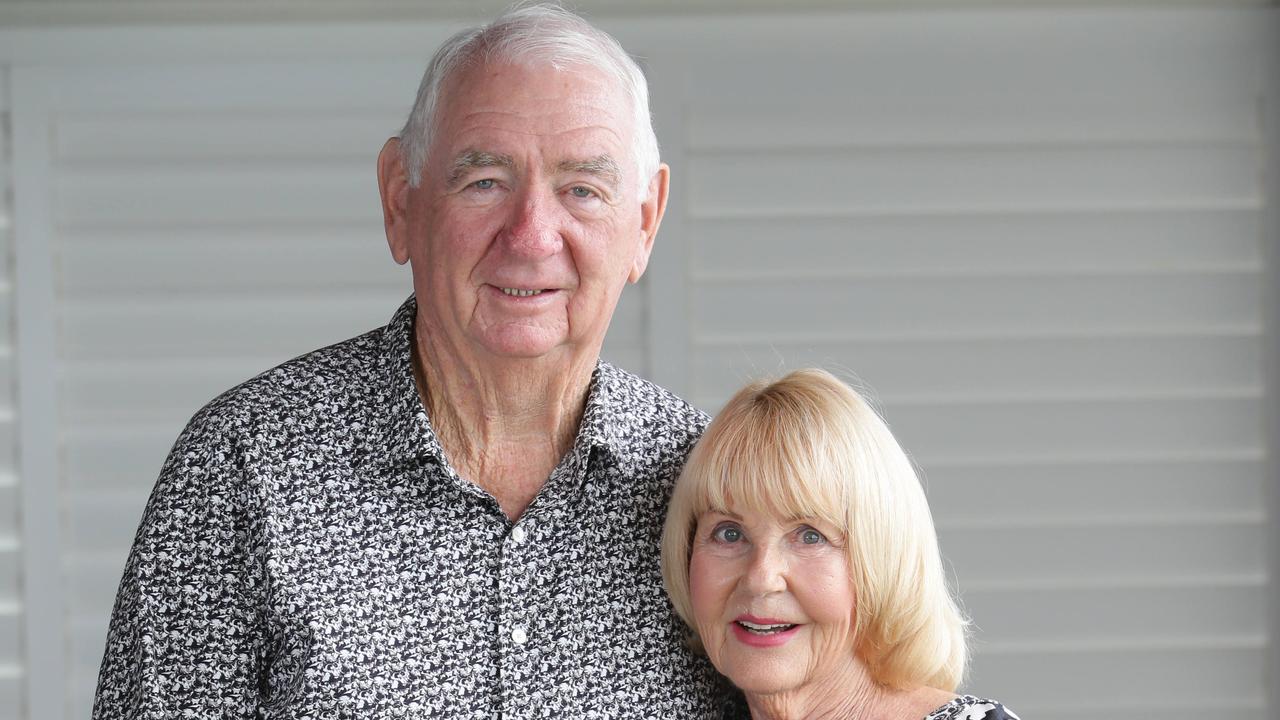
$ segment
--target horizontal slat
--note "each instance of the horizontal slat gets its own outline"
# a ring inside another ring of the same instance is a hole
[[[91,717],[97,678],[96,672],[86,676],[77,674],[68,678],[67,685],[67,708],[68,706],[67,717]]]
[[[16,382],[15,362],[11,346],[11,338],[5,337],[0,337],[0,411],[14,412],[15,406],[15,397],[14,397]],[[10,312],[9,303],[0,301],[0,312]]]
[[[1091,584],[1121,581],[1136,574],[1168,580],[1223,573],[1248,574],[1262,567],[1266,523],[1174,525],[1126,525],[1074,528],[1070,527],[1004,528],[995,517],[990,527],[939,530],[939,541],[944,554],[952,564],[961,588],[995,588],[1010,580],[1030,586],[1041,581],[1069,585],[1073,580]]]
[[[317,111],[265,112],[242,109],[232,112],[187,113],[179,111],[157,111],[128,113],[62,114],[56,119],[54,159],[63,168],[85,162],[121,161],[127,164],[141,160],[168,162],[202,161],[217,166],[237,160],[279,159],[283,161],[345,158],[370,163],[389,136],[396,134],[404,119],[398,111],[367,112],[355,109]]]
[[[66,516],[64,535],[65,551],[75,553],[94,552],[109,553],[116,552],[122,558],[126,555],[133,542],[143,511],[146,497],[132,492],[113,493],[73,494],[64,500]]]
[[[0,606],[9,607],[19,605],[21,589],[19,585],[21,576],[21,548],[16,538],[10,537],[0,538]]]
[[[997,146],[1053,144],[1107,144],[1140,142],[1255,141],[1260,131],[1255,107],[1246,103],[1230,104],[1173,105],[1167,102],[1133,102],[1124,97],[1077,98],[1069,103],[1042,97],[1040,102],[1028,102],[1025,95],[940,97],[906,92],[874,103],[852,93],[812,100],[803,107],[758,102],[717,105],[695,104],[687,116],[688,147],[694,150],[871,146],[885,145],[976,144]]]
[[[648,281],[643,277],[637,284],[625,286],[609,325],[606,337],[606,348],[611,343],[620,347],[641,347],[647,343]]]
[[[649,378],[648,372],[647,351],[644,347],[631,345],[611,344],[607,340],[600,356],[603,360],[619,368],[643,378]]]
[[[1241,106],[1256,98],[1259,65],[1266,50],[1267,25],[1240,15],[1146,13],[1131,26],[1111,14],[1012,12],[998,19],[980,12],[953,13],[861,13],[815,22],[798,14],[760,18],[751,42],[729,43],[708,42],[698,34],[724,35],[730,32],[717,17],[714,31],[690,23],[688,43],[697,60],[679,64],[689,96],[709,105],[741,105],[744,98],[765,98],[774,107],[825,105],[822,98],[843,95],[858,99],[859,107],[914,104],[926,112],[935,107],[1023,103],[1063,108],[1069,118],[1093,105],[1127,104],[1172,108]],[[804,40],[779,43],[778,34]],[[1140,47],[1135,45],[1136,33],[1145,38]]]
[[[67,591],[67,610],[73,623],[85,623],[105,629],[120,585],[128,553],[128,548],[118,549],[107,551],[97,551],[90,553],[65,553],[64,562]],[[141,519],[142,505],[138,504],[135,518]]]
[[[0,604],[0,666],[11,666],[20,665],[23,659],[22,646],[22,636],[23,630],[22,615],[16,605],[10,605]]]
[[[1234,584],[1211,586],[1116,587],[1076,587],[981,590],[965,591],[961,600],[974,623],[974,633],[980,643],[988,646],[1009,643],[1052,646],[1064,642],[1130,642],[1139,644],[1202,636],[1264,635],[1267,588],[1264,584]],[[960,587],[966,586],[962,577]]]
[[[11,474],[16,466],[16,432],[14,411],[10,408],[0,408],[0,474]]]
[[[109,422],[115,426],[135,422],[170,427],[175,436],[192,414],[217,395],[278,364],[285,358],[279,355],[275,357],[266,356],[197,358],[140,358],[136,361],[122,360],[99,362],[88,360],[65,366],[62,375],[63,400],[68,426],[74,437],[77,425]]]
[[[186,417],[172,422],[163,422],[152,425],[105,426],[76,432],[74,428],[69,429],[65,449],[65,471],[68,490],[73,493],[81,491],[101,492],[107,489],[144,494],[149,492],[165,458],[186,421]],[[138,514],[140,518],[142,505],[138,504]]]
[[[111,302],[67,301],[62,310],[63,356],[73,362],[91,359],[113,360],[160,356],[173,358],[278,354],[278,362],[384,325],[411,290],[405,288],[374,292],[327,293],[320,291],[262,295],[184,295],[159,298],[122,299]]]
[[[20,488],[13,475],[0,472],[0,539],[10,542],[16,542],[20,532],[20,525],[18,517],[18,510],[21,497]],[[10,579],[0,576],[0,588],[5,588]],[[6,594],[4,590],[0,589],[0,596]]]
[[[202,111],[225,115],[239,111],[328,114],[349,114],[355,109],[399,120],[408,111],[423,68],[418,52],[394,59],[346,57],[341,60],[319,58],[313,45],[306,61],[228,61],[225,48],[202,61],[194,58],[181,62],[188,49],[177,47],[149,61],[104,62],[102,55],[91,53],[68,68],[52,66],[30,69],[24,76],[46,85],[50,104],[61,112],[89,114],[108,113],[119,115],[146,112],[194,114]],[[279,29],[264,30],[272,39],[264,41],[271,46],[279,43]],[[154,35],[140,38],[139,43],[156,48]],[[386,133],[394,127],[379,128]]]
[[[1195,453],[1214,454],[1225,452],[1254,453],[1262,450],[1262,404],[1258,398],[1200,398],[1190,397],[1136,401],[1096,401],[1011,404],[975,402],[961,405],[886,406],[887,421],[902,445],[927,469],[932,460],[972,459],[980,463],[996,457],[1011,460],[1064,460],[1121,458]]]
[[[1105,704],[1109,701],[1146,701],[1159,706],[1185,701],[1206,703],[1219,698],[1224,701],[1257,700],[1264,696],[1262,666],[1264,653],[1261,648],[1202,649],[1028,654],[979,656],[975,660],[968,686],[979,692],[1005,700],[1017,712],[1022,706],[1081,703],[1081,688],[1087,688],[1088,703]]]
[[[1165,518],[1202,514],[1209,516],[1255,512],[1263,506],[1265,470],[1261,458],[1250,460],[1225,460],[1139,461],[1121,462],[1101,460],[1059,464],[1025,464],[957,466],[953,465],[924,466],[921,471],[935,519],[940,524],[987,518],[999,521],[1029,519],[1037,520],[1104,519],[1112,517]]]
[[[839,274],[849,276],[925,273],[1152,273],[1171,269],[1260,268],[1262,263],[1258,212],[1171,211],[1133,213],[1129,212],[990,216],[975,215],[818,218],[694,221],[690,230],[694,278],[807,276]]]
[[[1137,337],[971,339],[799,344],[780,343],[699,347],[692,360],[693,382],[697,395],[710,399],[726,398],[749,379],[779,375],[789,368],[824,366],[860,386],[868,386],[883,402],[974,395],[991,398],[1040,396],[1059,393],[1121,394],[1256,389],[1263,385],[1260,337],[1243,335],[1189,336]]]
[[[1254,273],[1223,273],[1214,275],[1082,277],[973,277],[918,280],[871,278],[855,281],[764,281],[748,283],[705,283],[691,288],[695,341],[727,337],[739,341],[783,341],[821,337],[893,336],[908,330],[915,336],[930,334],[961,337],[994,332],[1039,334],[1047,330],[1082,332],[1163,330],[1174,332],[1208,326],[1230,329],[1260,323],[1261,279]]]
[[[108,626],[109,612],[91,617],[78,617],[69,623],[68,632],[70,644],[69,662],[72,675],[84,679],[96,679],[97,671],[103,658]]]
[[[180,294],[195,291],[235,292],[245,290],[283,291],[288,288],[322,288],[333,291],[378,289],[407,295],[412,285],[408,267],[395,265],[385,244],[376,235],[353,228],[340,232],[319,225],[302,234],[293,229],[266,230],[261,228],[216,231],[204,227],[132,233],[87,232],[65,240],[60,251],[61,280],[68,298],[97,301],[103,295],[135,294],[143,298],[162,290]]]
[[[1244,143],[1217,145],[998,150],[987,149],[796,151],[786,153],[706,154],[689,158],[689,210],[694,217],[729,215],[744,209],[756,215],[863,210],[877,211],[940,208],[990,208],[1108,206],[1123,204],[1163,206],[1208,201],[1260,201],[1258,146]]]
[[[19,669],[13,668],[11,672],[0,672],[0,716],[6,720],[28,720],[22,712],[24,697],[24,679]]]
[[[13,301],[12,286],[7,282],[0,282],[0,346],[7,354],[12,355],[13,329]],[[9,372],[12,373],[13,359],[9,359]],[[7,382],[13,382],[12,375]],[[10,390],[10,397],[13,390]]]
[[[368,229],[368,238],[380,237],[381,210],[371,157],[368,163],[264,164],[214,168],[145,166],[119,167],[92,172],[86,170],[60,176],[54,189],[54,219],[59,228],[122,228],[201,224],[207,226],[275,223],[362,222]]]
[[[1039,720],[1077,720],[1084,714],[1092,720],[1200,720],[1208,715],[1227,713],[1234,720],[1268,720],[1271,716],[1265,702],[1261,698],[1250,701],[1234,703],[1206,701],[1181,703],[1173,705],[1154,702],[1145,702],[1136,707],[1118,706],[1114,703],[1102,704],[1074,702],[1068,709],[1060,706],[1046,708],[1033,704],[1029,706],[1010,704],[1010,708],[1022,716]]]

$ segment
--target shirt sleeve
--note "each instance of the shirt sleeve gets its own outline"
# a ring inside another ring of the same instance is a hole
[[[169,454],[147,505],[124,572],[112,615],[92,715],[95,720],[174,718],[251,718],[257,716],[266,645],[262,614],[265,579],[261,505],[246,478],[244,456],[228,426],[206,408],[191,421]]]

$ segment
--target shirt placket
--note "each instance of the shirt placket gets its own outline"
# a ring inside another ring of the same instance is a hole
[[[536,648],[541,640],[539,627],[536,621],[538,602],[533,576],[534,561],[537,553],[538,518],[526,516],[514,524],[505,536],[499,562],[498,589],[499,593],[498,644],[501,660],[500,676],[501,688],[500,718],[523,718],[528,711],[529,667],[536,664]]]
[[[538,572],[550,570],[542,564],[548,554],[543,544],[559,531],[565,490],[580,484],[584,466],[580,452],[576,452],[548,479],[547,496],[541,498],[509,529],[502,548],[499,571],[499,624],[502,686],[500,716],[505,719],[541,717],[549,689],[556,686],[554,675],[567,669],[545,667],[545,654],[554,641],[549,635],[552,631],[545,619],[552,616],[549,591],[539,580]]]

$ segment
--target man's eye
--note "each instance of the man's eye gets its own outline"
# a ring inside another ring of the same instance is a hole
[[[589,198],[595,196],[596,194],[592,189],[584,186],[574,186],[570,189],[570,193],[575,197],[580,198]]]
[[[713,531],[712,535],[715,540],[726,543],[735,543],[740,541],[743,536],[741,529],[732,525],[720,525]]]
[[[495,181],[492,179],[481,179],[472,183],[472,187],[482,190],[492,189],[495,185]]]
[[[805,527],[800,530],[800,539],[803,544],[810,545],[820,544],[826,542],[826,538],[821,533],[814,529]]]

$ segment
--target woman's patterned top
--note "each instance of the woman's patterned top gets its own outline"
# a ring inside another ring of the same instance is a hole
[[[1021,720],[1018,716],[1006,708],[998,701],[980,698],[972,695],[963,695],[958,697],[929,714],[922,720]]]

